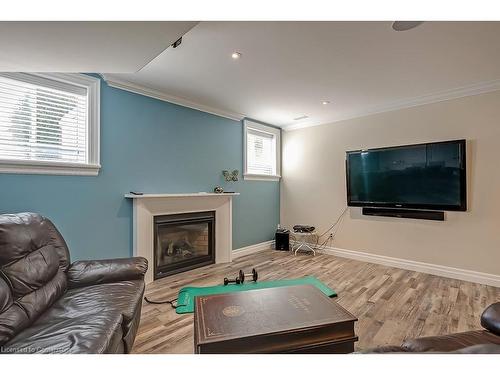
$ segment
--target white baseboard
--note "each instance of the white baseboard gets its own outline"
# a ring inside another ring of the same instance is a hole
[[[272,249],[274,243],[274,239],[269,241],[263,242],[233,250],[232,254],[232,258],[235,259],[240,257],[243,256],[251,254],[265,250],[269,250]]]
[[[385,256],[363,252],[343,249],[332,247],[327,247],[320,251],[326,254],[378,264],[419,272],[445,277],[483,284],[498,287],[500,287],[500,275],[496,275],[469,270],[456,268],[440,265],[421,262]]]

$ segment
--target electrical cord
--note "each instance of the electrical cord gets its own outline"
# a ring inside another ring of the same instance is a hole
[[[332,234],[331,232],[331,238],[330,236],[326,238],[324,242],[320,245],[319,250],[320,250],[326,247],[326,244],[330,239],[333,240],[338,232],[345,217],[346,216],[341,216],[340,221],[339,219],[338,224],[335,228],[333,232]],[[343,213],[342,215],[344,215]]]
[[[340,221],[348,209],[347,205],[337,219],[334,224],[333,224],[322,234],[318,236],[319,238],[323,237],[323,236],[331,231]]]
[[[348,209],[347,205],[341,213],[335,222],[324,232],[320,235],[316,236],[316,242],[314,246],[315,249],[319,250],[323,249],[326,245],[327,242],[329,241],[330,237],[326,238],[320,246],[319,244],[320,238],[321,238],[332,231],[331,230],[335,228],[337,226],[337,227],[333,233],[331,238],[333,239],[337,233],[339,229],[340,225],[338,227],[337,225],[341,223],[343,220],[344,216]],[[295,242],[297,240],[296,239],[292,232],[291,234],[291,238],[292,237]]]
[[[179,305],[176,303],[178,299],[177,298],[172,300],[159,301],[155,301],[151,300],[146,297],[144,297],[144,300],[149,303],[152,304],[170,304],[174,309],[178,307],[184,306],[186,305]]]
[[[316,241],[315,248],[318,250],[322,250],[326,245],[329,240],[334,238],[336,235],[339,229],[340,225],[343,220],[344,216],[348,209],[347,205],[341,213],[335,222],[324,232],[320,235],[317,236]],[[331,232],[331,230],[335,228],[334,232],[331,236],[326,238],[320,246],[319,244],[320,238]]]
[[[322,244],[318,246],[319,240],[318,240],[316,245],[315,246],[315,250],[320,250],[324,249],[324,246],[325,248],[327,241],[328,243],[329,238],[327,238]]]

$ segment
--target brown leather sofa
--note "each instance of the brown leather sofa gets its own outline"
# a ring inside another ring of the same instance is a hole
[[[23,213],[8,215],[0,215],[0,353],[127,353],[131,351],[139,323],[145,284],[143,279],[147,268],[147,261],[143,258],[134,258],[107,260],[70,262],[69,252],[64,239],[49,219],[34,213]]]
[[[481,326],[485,329],[464,332],[440,336],[434,336],[418,338],[406,339],[401,346],[385,346],[365,351],[363,353],[395,353],[399,352],[412,353],[430,352],[451,353],[482,354],[500,354],[500,302],[495,302],[485,309],[481,316]]]

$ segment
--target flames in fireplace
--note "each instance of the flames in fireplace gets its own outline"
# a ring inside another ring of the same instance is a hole
[[[156,239],[155,250],[155,277],[157,278],[194,268],[214,262],[215,226],[215,212],[204,212],[202,213],[196,213],[169,215],[155,217],[155,235]]]
[[[180,226],[177,228],[172,228],[164,233],[160,234],[158,239],[159,243],[157,256],[159,263],[166,264],[191,258],[197,255],[208,254],[208,224],[192,224],[185,226]]]

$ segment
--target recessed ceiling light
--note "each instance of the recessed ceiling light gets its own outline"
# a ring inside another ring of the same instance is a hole
[[[324,100],[321,102],[323,105],[327,105],[330,104],[330,101],[326,100]]]
[[[406,31],[417,27],[423,23],[423,21],[397,21],[393,22],[392,27],[395,31]]]
[[[297,121],[301,120],[306,119],[310,116],[305,115],[301,116],[293,119],[296,121]]]
[[[233,52],[231,55],[232,59],[235,59],[236,60],[241,58],[242,54],[238,52]]]

